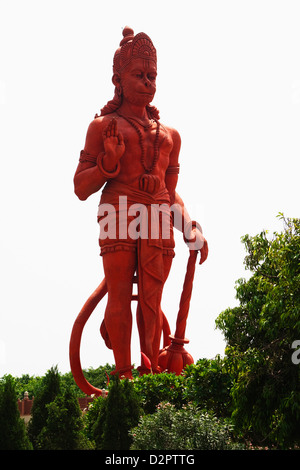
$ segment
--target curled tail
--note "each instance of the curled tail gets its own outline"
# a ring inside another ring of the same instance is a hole
[[[101,390],[94,387],[87,381],[83,374],[80,359],[80,346],[83,329],[87,321],[98,304],[107,292],[107,287],[105,277],[97,288],[84,304],[74,323],[72,330],[69,347],[69,351],[70,365],[73,376],[76,383],[82,391],[88,395],[94,394],[98,396],[102,394]]]

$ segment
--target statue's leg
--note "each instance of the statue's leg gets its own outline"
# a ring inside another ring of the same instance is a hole
[[[103,255],[103,265],[108,291],[108,299],[105,314],[105,324],[110,340],[115,360],[116,371],[124,372],[125,377],[130,377],[131,373],[130,369],[131,365],[131,341],[132,323],[131,302],[133,278],[136,267],[136,253],[132,251],[118,251],[114,252],[109,252]]]
[[[156,325],[156,329],[155,336],[153,342],[153,351],[152,364],[152,368],[154,372],[158,369],[158,359],[160,347],[162,332],[162,328],[163,322],[161,306],[158,313],[158,321]],[[164,264],[164,283],[165,283],[168,277],[170,271],[173,258],[170,256],[163,256]]]
[[[139,332],[141,349],[149,358],[151,362],[152,366],[152,370],[154,373],[158,371],[158,358],[159,354],[162,331],[163,319],[161,307],[157,313],[156,325],[156,329],[154,338],[152,346],[152,355],[147,350],[145,339],[145,335],[147,335],[147,331],[145,331],[143,316],[140,305],[138,305],[137,312],[137,323]],[[167,279],[172,265],[173,257],[165,255],[163,256],[164,264],[164,284]],[[142,363],[140,369],[140,374],[147,373],[149,372],[144,367]]]

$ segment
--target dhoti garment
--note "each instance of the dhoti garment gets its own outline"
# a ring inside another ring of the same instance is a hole
[[[145,349],[151,351],[156,329],[156,324],[160,311],[160,304],[163,286],[165,279],[163,256],[174,256],[174,248],[173,221],[170,206],[170,197],[166,188],[155,189],[156,185],[140,184],[145,189],[138,189],[111,179],[106,185],[103,191],[98,210],[98,221],[100,225],[100,233],[99,242],[101,249],[101,255],[105,257],[106,253],[124,250],[135,252],[137,256],[138,298],[138,308],[140,312],[139,331],[141,339],[141,344],[146,344]],[[111,348],[111,345],[104,321],[100,330],[107,346]],[[143,184],[152,175],[144,175]]]

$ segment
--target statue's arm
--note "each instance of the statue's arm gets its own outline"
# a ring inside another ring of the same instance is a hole
[[[183,232],[186,224],[192,220],[185,208],[183,201],[176,191],[179,173],[179,156],[181,145],[181,139],[179,134],[176,130],[172,129],[168,129],[171,135],[172,140],[173,144],[172,150],[169,157],[169,163],[168,167],[166,171],[165,179],[165,183],[169,193],[170,197],[170,201],[172,208],[174,212],[174,227],[180,231]]]
[[[168,128],[171,136],[173,144],[171,152],[169,158],[169,164],[165,174],[165,184],[170,196],[170,202],[172,206],[175,202],[176,188],[178,180],[179,170],[179,156],[181,145],[181,138],[179,134],[176,130]]]
[[[166,171],[165,182],[170,195],[170,199],[174,216],[174,227],[184,233],[185,239],[191,241],[189,244],[190,249],[200,249],[201,257],[200,265],[207,259],[208,253],[208,244],[202,233],[202,229],[200,225],[193,222],[186,208],[182,199],[176,191],[179,169],[179,155],[181,143],[180,136],[177,131],[172,130],[171,133],[173,142],[173,146],[169,160],[169,165]]]
[[[174,227],[183,232],[185,241],[191,250],[200,250],[201,256],[200,265],[207,259],[208,255],[208,245],[207,240],[203,237],[202,229],[199,223],[192,221],[192,220],[180,196],[175,192],[175,202],[173,207],[174,219]]]
[[[102,132],[102,126],[99,119],[95,119],[88,127],[84,149],[81,152],[79,162],[74,177],[74,191],[80,200],[85,200],[92,194],[98,191],[105,183],[107,179],[100,171],[97,165],[97,159],[100,152],[104,150]]]

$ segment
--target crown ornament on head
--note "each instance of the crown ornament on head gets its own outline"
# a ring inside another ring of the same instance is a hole
[[[132,28],[126,26],[123,30],[123,38],[120,43],[120,46],[115,53],[113,63],[113,73],[119,73],[130,63],[132,59],[139,59],[151,60],[157,63],[157,59],[156,50],[149,36],[142,32],[134,36],[134,32]]]
[[[157,64],[156,50],[150,38],[144,33],[139,33],[135,36],[132,28],[126,26],[123,30],[123,38],[120,43],[119,47],[115,53],[113,61],[113,74],[120,74],[130,63],[132,59],[139,59],[150,60]],[[123,97],[120,83],[116,84],[113,79],[115,86],[114,96],[101,110],[100,116],[104,116],[117,111],[121,105]],[[159,120],[160,118],[158,108],[148,105],[146,107],[148,114],[151,119]],[[96,113],[95,118],[100,117]]]

